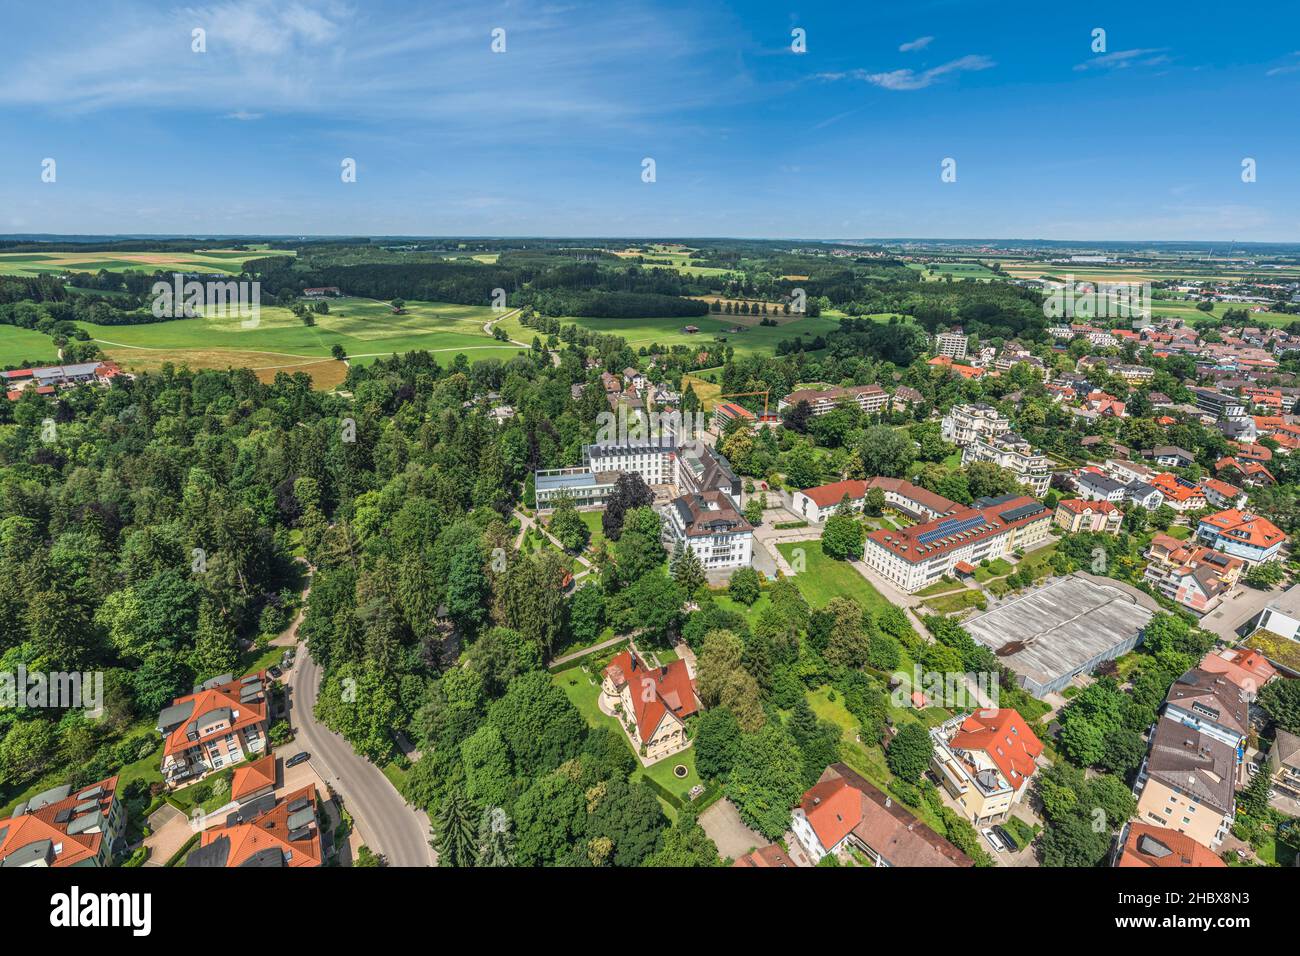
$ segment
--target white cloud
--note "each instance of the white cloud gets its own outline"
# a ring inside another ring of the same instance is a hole
[[[909,52],[920,51],[928,47],[935,37],[931,36],[923,36],[913,40],[902,44],[898,47],[899,52]]]
[[[981,55],[968,55],[939,66],[918,72],[911,69],[899,69],[887,72],[875,73],[860,69],[842,73],[820,73],[820,78],[828,80],[853,79],[864,81],[885,89],[897,91],[911,91],[927,88],[946,75],[966,72],[986,70],[996,65],[991,58]]]
[[[1097,56],[1074,67],[1074,71],[1084,71],[1096,69],[1110,70],[1125,69],[1135,66],[1159,66],[1171,61],[1161,48],[1144,49],[1136,48],[1128,50],[1118,51]]]

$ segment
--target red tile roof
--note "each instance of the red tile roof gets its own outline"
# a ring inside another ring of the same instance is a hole
[[[118,777],[114,776],[69,792],[68,796],[17,817],[13,817],[0,821],[0,860],[33,843],[49,839],[54,846],[62,845],[62,849],[54,858],[50,866],[65,867],[81,864],[98,856],[108,825],[107,819],[115,796]],[[73,814],[75,807],[88,803],[93,799],[96,808],[105,816],[105,822],[98,832],[68,833],[69,825],[91,809]],[[97,787],[102,790],[95,798],[83,797]]]
[[[732,864],[733,868],[793,868],[795,865],[777,843],[753,850],[738,859]]]
[[[267,699],[264,693],[260,700],[241,702],[240,697],[242,686],[241,679],[237,678],[225,684],[176,699],[172,705],[178,705],[188,701],[194,701],[190,715],[168,734],[164,743],[164,756],[179,753],[201,745],[208,739],[214,739],[267,720]],[[224,708],[230,709],[232,716],[229,725],[194,740],[188,738],[187,727],[208,713]],[[264,688],[268,683],[265,671],[259,671],[258,675]]]
[[[255,761],[238,766],[233,775],[230,794],[232,800],[239,800],[269,786],[274,787],[276,776],[276,758],[272,752]]]
[[[1196,867],[1222,867],[1227,866],[1216,854],[1187,835],[1165,827],[1143,823],[1131,823],[1129,828],[1121,855],[1116,865],[1120,867],[1144,867],[1167,868]]]
[[[1063,499],[1058,502],[1058,506],[1076,514],[1083,514],[1090,511],[1094,513],[1107,514],[1121,511],[1113,502],[1099,500]]]
[[[224,865],[228,867],[238,867],[260,852],[276,848],[289,857],[285,865],[296,868],[317,867],[323,862],[318,822],[311,825],[309,836],[291,841],[288,820],[290,816],[289,805],[300,798],[306,798],[315,812],[317,808],[315,789],[310,785],[280,797],[274,808],[248,822],[215,827],[203,831],[199,844],[204,848],[222,838],[229,839],[229,849]]]
[[[1051,513],[1032,497],[1018,496],[981,509],[965,508],[934,520],[899,530],[881,529],[868,534],[869,540],[909,562],[929,561],[945,551],[964,546],[977,540],[1005,533],[1011,528],[1020,527],[1033,521],[1051,517]],[[944,522],[961,522],[983,516],[984,522],[970,529],[923,543],[922,538],[940,529]],[[1024,506],[1037,506],[1036,510],[1012,520],[1000,517]]]
[[[1265,518],[1235,509],[1226,509],[1215,514],[1202,518],[1201,523],[1212,527],[1228,538],[1260,548],[1267,548],[1281,542],[1286,536],[1280,529]]]
[[[1016,710],[1008,708],[995,710],[979,710],[969,716],[949,741],[950,746],[961,750],[986,752],[1013,789],[1019,790],[1036,770],[1036,758],[1042,753],[1043,745]]]
[[[686,662],[678,658],[662,668],[648,668],[631,650],[625,650],[613,658],[604,671],[618,691],[628,684],[632,684],[630,694],[640,737],[643,742],[651,739],[666,713],[670,711],[682,720],[699,710],[693,685]]]

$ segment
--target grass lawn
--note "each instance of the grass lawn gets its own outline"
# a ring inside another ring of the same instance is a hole
[[[244,262],[265,254],[250,250],[203,250],[194,252],[136,252],[102,251],[21,252],[0,254],[0,274],[27,276],[81,272],[95,273],[100,270],[152,272],[159,269],[189,272],[207,272],[236,275],[240,273]],[[292,250],[277,250],[275,255],[296,255]]]
[[[58,356],[57,349],[50,336],[34,330],[8,325],[0,325],[0,366],[17,366],[25,362],[35,363],[56,362]]]
[[[589,531],[590,536],[588,548],[593,550],[604,540],[602,521],[604,511],[583,511],[577,513]]]
[[[938,613],[943,614],[955,614],[965,611],[970,608],[988,604],[987,600],[980,591],[964,588],[962,590],[942,595],[928,597],[924,603]]]
[[[1191,537],[1192,531],[1189,527],[1180,525],[1172,525],[1163,533],[1179,541],[1187,540]]]
[[[882,608],[890,603],[849,563],[832,559],[824,554],[819,540],[777,544],[783,557],[795,567],[795,551],[802,550],[806,568],[794,577],[804,596],[813,608],[823,607],[833,598],[839,596],[853,597],[864,609]]]
[[[974,576],[977,582],[985,583],[993,578],[1007,575],[1013,571],[1012,565],[1003,558],[997,558],[990,562],[988,567],[977,567]]]
[[[409,769],[405,769],[394,761],[390,761],[381,768],[381,771],[399,793],[403,793],[405,784],[409,773]]]
[[[286,648],[278,646],[269,645],[261,649],[254,647],[244,654],[242,659],[243,669],[240,676],[244,676],[279,664]]]

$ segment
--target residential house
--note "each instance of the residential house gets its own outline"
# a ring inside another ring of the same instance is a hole
[[[1173,831],[1164,826],[1158,826],[1141,822],[1130,822],[1124,828],[1118,842],[1119,851],[1114,866],[1124,868],[1142,867],[1153,868],[1166,868],[1199,867],[1214,868],[1227,867],[1222,859],[1207,847],[1183,833]]]
[[[236,768],[231,780],[230,796],[231,800],[242,804],[265,796],[275,789],[277,774],[275,753],[268,753],[263,757],[244,764]]]
[[[1287,536],[1279,528],[1266,519],[1252,513],[1235,509],[1227,509],[1202,518],[1197,528],[1196,537],[1210,547],[1234,557],[1238,557],[1253,565],[1276,559]]]
[[[796,866],[779,844],[771,844],[752,851],[740,857],[732,864],[732,868],[792,868]]]
[[[18,803],[10,817],[0,821],[0,868],[35,867],[108,867],[123,849],[126,826],[126,809],[117,794],[118,777],[114,776],[74,791],[69,785],[61,785],[39,793]]]
[[[307,786],[278,798],[273,794],[267,794],[241,806],[227,816],[225,824],[202,830],[199,846],[186,857],[185,866],[195,868],[270,867],[314,868],[322,866],[326,841],[319,826],[317,797],[313,786]]]
[[[155,727],[164,739],[162,768],[163,780],[170,788],[194,781],[210,773],[241,762],[266,750],[269,719],[268,681],[265,670],[239,679],[229,674],[214,678],[195,688],[193,693],[177,699],[160,713]]]
[[[684,721],[701,708],[686,661],[680,658],[663,667],[648,667],[636,652],[629,649],[617,654],[602,673],[602,690],[608,706],[621,708],[622,719],[646,763],[652,763],[683,750],[690,745]]]
[[[1195,463],[1195,455],[1177,446],[1159,446],[1145,453],[1145,456],[1166,467],[1187,467]]]
[[[1223,480],[1215,478],[1206,478],[1201,480],[1200,484],[1207,506],[1220,509],[1239,509],[1245,506],[1247,499],[1247,494],[1241,489]]]
[[[1116,503],[1124,500],[1127,485],[1107,476],[1094,466],[1085,466],[1074,477],[1077,492],[1083,500]]]
[[[1241,689],[1224,675],[1196,667],[1187,671],[1176,680],[1167,694],[1164,711],[1165,719],[1172,720],[1222,741],[1240,752],[1249,729],[1248,704]]]
[[[1277,676],[1278,672],[1261,653],[1248,648],[1227,648],[1208,651],[1198,666],[1201,670],[1225,677],[1240,689],[1248,703],[1257,698],[1258,690]]]
[[[1165,504],[1180,513],[1203,510],[1206,506],[1206,496],[1199,483],[1167,472],[1156,475],[1150,483],[1162,492]]]
[[[935,744],[930,767],[949,794],[961,807],[965,816],[978,827],[1003,821],[1028,790],[1043,748],[1042,744],[1017,711],[1008,708],[978,710],[968,716],[954,718],[929,731]]]
[[[1282,795],[1300,801],[1300,737],[1280,728],[1276,732],[1275,741],[1268,755],[1268,771],[1272,777],[1274,789]]]
[[[1054,516],[1054,522],[1068,533],[1092,532],[1118,535],[1124,514],[1112,501],[1091,501],[1079,499],[1064,499],[1059,501]]]
[[[830,854],[856,851],[878,866],[915,867],[970,867],[974,861],[919,820],[904,807],[843,763],[834,763],[827,768],[814,786],[806,791],[792,814],[791,826],[796,839],[815,862]]]

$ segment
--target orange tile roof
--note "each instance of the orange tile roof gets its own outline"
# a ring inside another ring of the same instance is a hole
[[[1222,867],[1227,866],[1216,854],[1187,835],[1165,827],[1143,823],[1131,823],[1129,828],[1121,855],[1117,863],[1117,867],[1144,867],[1167,868],[1196,867]]]
[[[795,865],[778,844],[772,844],[755,850],[738,859],[732,864],[733,868],[793,868]]]
[[[255,761],[239,765],[233,774],[230,794],[232,800],[239,800],[245,796],[256,792],[269,786],[274,787],[276,779],[276,758],[272,752]]]
[[[983,751],[991,758],[1013,789],[1019,790],[1036,770],[1036,758],[1042,753],[1043,745],[1016,710],[1008,708],[995,710],[979,710],[969,716],[949,741],[950,747],[968,751]]]
[[[1189,486],[1180,482],[1177,477],[1170,473],[1161,473],[1151,479],[1150,484],[1159,489],[1166,497],[1181,502],[1193,501],[1198,498],[1204,498],[1203,492],[1197,484]]]
[[[1220,495],[1227,498],[1235,498],[1241,494],[1241,489],[1225,481],[1215,478],[1206,478],[1201,481],[1202,486],[1216,492]]]
[[[290,856],[286,863],[290,867],[317,867],[321,865],[322,854],[318,822],[311,826],[310,838],[290,841],[288,828],[289,804],[302,796],[308,799],[314,811],[317,807],[315,788],[309,785],[280,798],[274,808],[248,822],[215,827],[203,831],[199,845],[206,847],[223,838],[228,839],[230,845],[225,865],[229,867],[238,867],[260,852],[270,849],[278,849]]]
[[[632,682],[631,696],[639,733],[643,742],[650,740],[666,713],[670,711],[682,720],[699,710],[694,688],[686,662],[680,658],[663,667],[649,669],[628,649],[615,656],[604,671],[619,691],[627,683]]]
[[[70,811],[89,800],[81,797],[97,787],[103,790],[94,800],[97,809],[107,818],[114,800],[118,779],[116,775],[69,792],[67,797],[19,816],[0,821],[0,860],[33,843],[48,839],[54,845],[62,844],[62,850],[53,858],[52,867],[67,867],[80,864],[98,857],[107,826],[107,819],[99,832],[68,833],[69,824],[84,814],[72,815]]]
[[[1285,538],[1284,533],[1267,519],[1253,514],[1235,509],[1228,509],[1203,518],[1201,523],[1209,525],[1231,539],[1261,548],[1271,547]]]
[[[1121,511],[1113,502],[1101,500],[1063,499],[1058,502],[1058,506],[1076,514],[1083,514],[1089,511],[1096,513],[1107,514]]]
[[[193,700],[193,707],[188,718],[180,723],[167,737],[164,744],[164,756],[183,752],[210,740],[267,720],[267,699],[264,693],[261,700],[241,703],[240,699],[241,679],[237,678],[221,686],[175,699],[173,706]],[[195,740],[188,739],[187,726],[211,711],[229,708],[233,714],[229,725]],[[264,687],[267,683],[265,671],[258,671]]]
[[[844,779],[830,779],[817,783],[803,795],[800,805],[824,849],[831,849],[848,835],[861,818],[861,793],[847,784]]]
[[[1217,652],[1213,651],[1208,652],[1199,665],[1202,670],[1222,675],[1244,690],[1255,692],[1279,673],[1266,658],[1253,649],[1237,648]]]

